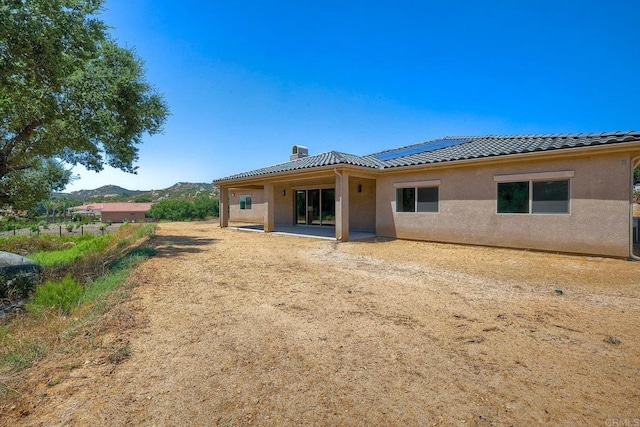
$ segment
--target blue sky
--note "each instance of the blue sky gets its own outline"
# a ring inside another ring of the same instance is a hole
[[[307,145],[311,154],[334,150],[360,155],[446,136],[502,134],[561,133],[640,130],[640,2],[636,0],[436,1],[281,1],[107,0],[102,17],[121,46],[131,47],[145,60],[148,80],[164,95],[172,111],[162,135],[148,136],[140,147],[139,170],[137,176],[108,169],[100,174],[73,168],[82,177],[66,188],[70,191],[114,184],[133,190],[163,189],[179,181],[202,182],[240,172],[287,161],[293,144]]]

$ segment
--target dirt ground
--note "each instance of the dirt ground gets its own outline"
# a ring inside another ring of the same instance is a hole
[[[118,311],[120,330],[110,330],[101,340],[125,340],[130,346],[130,357],[116,366],[105,361],[99,352],[85,354],[68,376],[56,377],[68,357],[57,355],[30,374],[29,392],[23,391],[26,404],[3,416],[5,425],[174,425],[526,425],[538,423],[601,425],[638,425],[640,421],[640,264],[621,260],[405,241],[337,242],[224,229],[209,223],[160,223],[157,237],[158,255],[144,262],[131,276],[138,284],[131,297]]]

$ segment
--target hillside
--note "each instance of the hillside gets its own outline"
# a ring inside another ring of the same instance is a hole
[[[211,183],[195,183],[179,182],[168,188],[157,190],[130,190],[114,185],[109,185],[91,190],[80,190],[67,193],[56,193],[55,197],[67,197],[79,202],[153,202],[164,199],[171,198],[192,198],[204,194],[210,194],[217,197],[217,191]]]
[[[128,198],[148,193],[148,191],[130,190],[114,185],[107,185],[96,189],[90,190],[80,190],[67,193],[61,193],[61,195],[66,195],[77,200],[86,200],[95,198],[118,199],[122,197]]]

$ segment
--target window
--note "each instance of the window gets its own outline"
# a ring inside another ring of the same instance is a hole
[[[240,196],[240,209],[243,210],[250,210],[252,205],[251,196]]]
[[[569,180],[557,181],[532,182],[533,189],[532,208],[532,213],[569,213]]]
[[[416,188],[397,188],[396,191],[396,212],[415,212],[416,210],[415,205],[416,201],[415,192]]]
[[[498,213],[529,213],[529,181],[525,182],[518,182],[498,183]]]
[[[439,191],[439,187],[426,187],[424,188],[418,188],[417,191],[418,195],[417,200],[417,212],[438,212]]]
[[[569,214],[569,180],[550,180],[548,181],[531,181],[499,182],[497,192],[497,213],[531,213],[554,214]]]
[[[439,208],[438,206],[439,200],[439,187],[435,186],[436,187],[412,187],[396,188],[396,212],[428,212],[437,213]]]

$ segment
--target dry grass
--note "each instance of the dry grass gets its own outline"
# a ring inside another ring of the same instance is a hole
[[[490,425],[543,423],[601,425],[608,419],[639,419],[640,398],[637,380],[640,369],[640,294],[637,262],[403,241],[337,244],[333,242],[218,229],[213,223],[160,224],[157,255],[140,266],[132,277],[140,284],[126,304],[116,307],[102,329],[94,331],[97,349],[42,365],[25,375],[26,386],[16,390],[30,406],[2,413],[9,424],[37,425],[412,425],[455,424]]]

